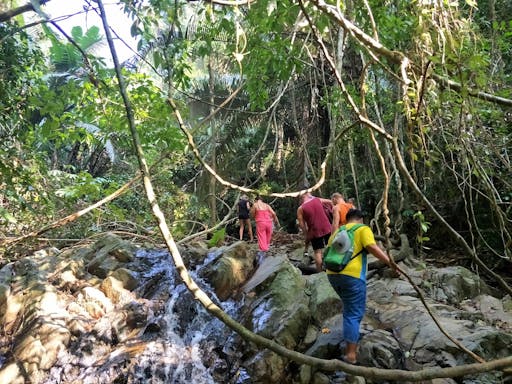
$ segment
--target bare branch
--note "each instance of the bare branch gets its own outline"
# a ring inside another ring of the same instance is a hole
[[[33,11],[37,11],[32,3],[28,3],[24,5],[4,12],[0,12],[0,22],[4,22],[9,20],[17,16],[26,12]],[[39,0],[39,5],[43,5],[49,1],[51,0]]]
[[[137,181],[141,178],[141,174],[139,173],[129,181],[110,195],[86,208],[65,217],[45,226],[40,229],[13,239],[4,239],[0,241],[0,245],[11,245],[33,237],[37,237],[46,232],[52,229],[54,229],[67,224],[75,220],[89,212],[113,200],[125,192]]]

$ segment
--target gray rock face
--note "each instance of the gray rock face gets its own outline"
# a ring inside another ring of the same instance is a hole
[[[54,249],[43,250],[0,269],[0,383],[36,383],[79,382],[84,384],[126,382],[166,383],[169,371],[182,369],[184,377],[193,377],[198,362],[205,362],[217,383],[318,383],[365,382],[361,379],[339,373],[321,372],[312,367],[298,365],[268,350],[260,350],[242,340],[219,322],[205,323],[210,314],[197,309],[193,296],[181,285],[170,290],[168,280],[173,271],[172,264],[160,265],[165,255],[138,258],[132,245],[112,235],[107,235],[94,244],[60,252]],[[282,345],[308,355],[328,359],[339,359],[345,348],[342,326],[342,304],[323,272],[304,276],[287,254],[269,253],[261,265],[254,269],[254,250],[244,242],[236,242],[230,246],[209,250],[195,243],[184,249],[186,263],[196,265],[208,261],[199,276],[204,290],[211,286],[218,295],[214,299],[249,329]],[[368,284],[367,311],[362,323],[358,360],[360,364],[372,367],[415,370],[433,366],[445,367],[474,362],[441,333],[424,307],[417,292],[405,279],[388,277],[379,271],[380,264],[375,261]],[[493,291],[476,275],[464,268],[428,268],[410,257],[406,249],[393,251],[404,260],[400,264],[424,292],[428,304],[443,328],[467,348],[487,360],[512,355],[512,299],[493,297]],[[191,341],[173,356],[165,355],[166,344],[161,343],[163,331],[170,328]],[[446,383],[481,384],[502,382],[501,374],[495,372],[454,380],[433,380],[436,384]],[[197,336],[190,333],[191,325],[203,322],[205,338],[200,344],[201,355],[192,342]],[[298,240],[289,254],[301,259],[303,244]],[[154,367],[144,367],[139,364],[141,357],[153,359]],[[158,356],[165,356],[166,361],[160,363]]]

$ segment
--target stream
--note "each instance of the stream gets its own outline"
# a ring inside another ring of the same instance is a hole
[[[156,275],[163,272],[168,285],[169,298],[165,306],[165,312],[162,317],[164,324],[162,338],[150,342],[141,356],[139,364],[133,373],[134,382],[145,383],[182,383],[187,382],[201,384],[213,384],[217,382],[214,371],[223,371],[226,365],[213,350],[218,350],[222,348],[222,344],[214,345],[218,342],[222,342],[218,336],[229,333],[224,324],[207,312],[199,302],[193,299],[192,295],[181,281],[173,265],[167,250],[142,250],[137,253],[137,257],[151,262],[154,266],[144,274],[144,279],[150,279]],[[219,256],[219,252],[210,252],[203,262],[194,269],[189,271],[194,280],[212,299],[216,304],[220,305],[211,288],[198,274],[202,267],[206,265]],[[230,315],[235,314],[240,304],[230,300],[222,303],[223,309]],[[212,365],[205,367],[205,362]]]

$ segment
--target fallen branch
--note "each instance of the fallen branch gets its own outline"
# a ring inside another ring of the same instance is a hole
[[[37,237],[46,232],[52,229],[54,229],[67,224],[75,220],[96,208],[97,208],[113,200],[125,192],[137,181],[141,178],[141,174],[139,172],[137,175],[114,192],[103,199],[88,207],[49,224],[38,230],[15,238],[9,238],[0,240],[0,246],[5,246],[14,244],[32,237]]]

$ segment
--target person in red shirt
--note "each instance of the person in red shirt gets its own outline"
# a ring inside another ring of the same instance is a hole
[[[318,272],[322,272],[322,253],[328,242],[331,232],[331,224],[324,208],[323,204],[332,204],[331,200],[314,197],[308,192],[301,196],[300,195],[301,204],[298,208],[297,213],[298,224],[305,236],[305,241],[310,240],[314,252],[314,256],[316,267]]]

